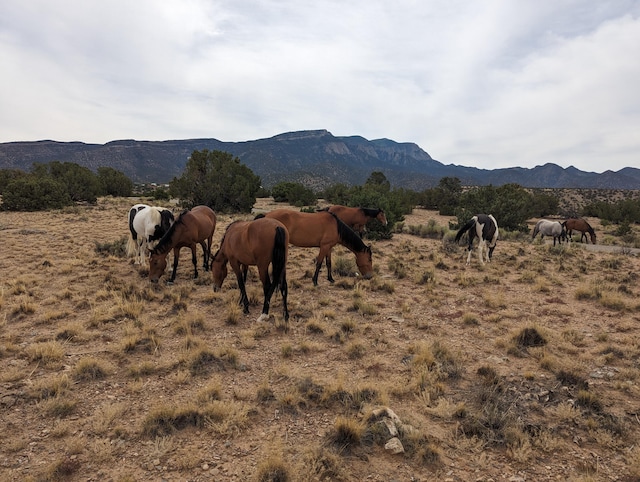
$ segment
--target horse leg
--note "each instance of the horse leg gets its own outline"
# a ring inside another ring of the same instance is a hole
[[[243,312],[248,315],[249,311],[249,302],[247,294],[240,264],[236,261],[237,262],[229,262],[236,276],[237,280],[238,287],[241,293],[240,303],[243,307]]]
[[[327,257],[331,250],[327,250],[325,247],[321,247],[318,255],[316,259],[316,266],[314,274],[312,278],[313,284],[317,286],[317,282],[320,270],[322,266],[323,260],[327,259],[328,262],[327,267],[329,269],[331,262]],[[328,278],[330,282],[334,282],[329,271]]]
[[[280,281],[280,290],[283,300],[283,313],[285,321],[288,321],[289,317],[288,304],[287,306],[288,287],[286,277],[286,272],[282,274],[282,278]]]
[[[192,255],[192,261],[194,268],[194,279],[198,279],[197,260],[197,248],[195,243],[190,246]]]
[[[172,274],[169,280],[169,283],[173,283],[175,281],[177,268],[179,260],[179,254],[180,248],[176,247],[173,251],[173,265]]]
[[[204,271],[208,271],[208,255],[207,246],[205,241],[202,241],[200,244],[203,250],[203,266],[202,266]]]
[[[268,319],[268,315],[270,306],[270,300],[272,296],[276,286],[276,281],[271,282],[268,272],[268,267],[258,266],[259,276],[263,286],[263,291],[264,299],[262,312],[260,316],[257,321],[262,321]]]
[[[331,255],[331,251],[330,249],[325,259],[328,273],[328,280],[330,283],[334,283],[334,280],[332,276],[332,264]]]
[[[478,249],[479,260],[481,264],[484,264],[483,253],[484,246],[485,242],[482,238],[479,238]]]

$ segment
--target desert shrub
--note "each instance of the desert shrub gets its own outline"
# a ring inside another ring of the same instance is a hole
[[[271,192],[273,197],[276,202],[287,202],[292,205],[299,207],[306,206],[310,206],[316,203],[317,198],[314,192],[300,183],[288,182],[283,181],[273,186]]]
[[[51,209],[58,209],[68,205],[73,204],[71,198],[62,183],[54,179],[38,177],[33,175],[18,178],[8,183],[4,190],[2,198],[2,207],[4,210],[17,211],[37,211]]]

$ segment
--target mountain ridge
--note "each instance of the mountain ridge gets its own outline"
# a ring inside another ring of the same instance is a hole
[[[270,187],[281,181],[299,182],[317,190],[339,182],[351,185],[363,184],[372,171],[382,171],[393,186],[417,190],[435,186],[442,177],[458,177],[464,185],[498,185],[516,183],[524,187],[543,188],[640,189],[640,168],[626,167],[616,172],[609,170],[599,173],[582,171],[572,166],[564,168],[550,162],[531,168],[516,167],[493,169],[484,169],[443,163],[434,159],[415,143],[407,142],[400,143],[386,138],[368,140],[361,136],[334,136],[327,129],[286,132],[267,138],[235,142],[227,142],[212,138],[154,141],[142,141],[131,139],[114,140],[103,144],[94,144],[77,141],[67,142],[47,140],[0,143],[0,169],[14,168],[29,171],[34,163],[47,163],[53,161],[74,162],[94,170],[101,166],[108,166],[120,170],[135,182],[152,182],[165,183],[181,175],[189,157],[194,150],[219,150],[231,153],[260,176],[265,187]]]

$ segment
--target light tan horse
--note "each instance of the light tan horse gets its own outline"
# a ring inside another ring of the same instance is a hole
[[[317,285],[318,277],[323,261],[326,261],[329,282],[334,282],[331,270],[331,250],[336,244],[340,244],[353,252],[356,257],[356,263],[361,274],[366,279],[372,278],[373,272],[371,247],[364,244],[361,238],[348,226],[334,214],[324,211],[313,213],[300,212],[287,209],[278,209],[260,216],[280,220],[289,230],[290,243],[299,247],[319,247],[320,250],[316,259],[316,268],[312,279],[314,285]]]
[[[156,284],[166,269],[166,257],[173,248],[174,257],[172,274],[169,283],[175,280],[181,247],[190,247],[192,254],[192,260],[194,267],[194,278],[198,277],[196,250],[196,245],[200,244],[204,251],[203,269],[208,272],[212,240],[216,225],[216,216],[213,210],[207,206],[202,205],[183,211],[167,232],[160,240],[154,249],[150,253],[149,280]]]

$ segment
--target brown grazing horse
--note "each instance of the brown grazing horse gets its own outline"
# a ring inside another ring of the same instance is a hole
[[[386,216],[383,210],[378,208],[349,207],[341,205],[333,205],[322,210],[327,211],[335,214],[346,224],[362,236],[366,225],[371,220],[376,219],[383,225],[387,226],[387,221]]]
[[[312,279],[314,285],[317,285],[318,276],[324,259],[325,259],[328,272],[328,280],[333,283],[334,281],[331,270],[331,249],[337,244],[341,244],[356,255],[356,263],[360,272],[365,279],[370,279],[373,274],[371,247],[364,244],[361,238],[348,226],[334,214],[324,211],[313,213],[300,212],[287,209],[277,209],[263,215],[257,215],[279,220],[286,226],[290,237],[290,243],[299,247],[319,247],[320,251],[316,259],[316,268]]]
[[[594,230],[585,219],[580,219],[570,218],[563,222],[562,224],[566,229],[569,240],[573,239],[572,238],[572,231],[574,230],[581,231],[581,243],[584,238],[586,242],[587,237],[587,233],[589,233],[592,244],[596,244],[596,235]]]
[[[270,300],[275,290],[279,285],[283,300],[284,319],[288,321],[289,315],[287,304],[287,296],[288,290],[286,278],[286,266],[288,255],[289,234],[284,225],[275,219],[260,218],[253,221],[235,221],[228,226],[219,249],[215,254],[211,265],[214,291],[218,291],[227,275],[227,261],[236,275],[241,295],[240,303],[244,306],[244,314],[249,312],[249,300],[245,289],[246,267],[253,265],[257,266],[263,287],[264,298],[263,309],[258,321],[262,321],[268,317]],[[269,264],[272,265],[272,280],[269,275]]]
[[[149,278],[151,282],[156,283],[165,271],[167,263],[165,258],[172,249],[174,254],[172,275],[169,281],[171,283],[175,280],[181,247],[190,247],[192,254],[192,260],[194,267],[194,278],[198,277],[196,250],[196,244],[200,244],[204,251],[203,269],[208,272],[212,240],[216,225],[216,216],[213,210],[207,206],[202,205],[183,211],[167,232],[160,240],[157,245],[150,253],[150,259]]]

